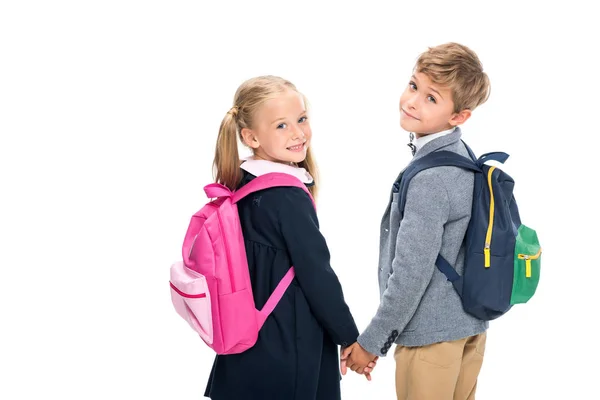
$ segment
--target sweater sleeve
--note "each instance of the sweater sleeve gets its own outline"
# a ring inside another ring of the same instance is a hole
[[[316,212],[309,196],[299,188],[286,188],[278,208],[278,218],[281,230],[295,273],[298,284],[306,297],[312,312],[336,344],[346,346],[356,341],[359,333],[354,320],[344,299],[342,288],[337,276],[330,265],[330,255],[326,241],[320,231]]]
[[[378,309],[371,322],[358,339],[359,344],[371,353],[381,356],[385,356],[390,345],[402,332],[415,313],[435,270],[435,262],[440,251],[444,227],[449,215],[449,199],[445,187],[436,175],[427,170],[416,175],[409,184],[404,214],[396,239],[396,251],[392,264],[392,273],[388,280],[388,286],[384,292]]]

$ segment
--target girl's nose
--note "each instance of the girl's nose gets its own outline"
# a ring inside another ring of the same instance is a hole
[[[295,127],[293,131],[293,137],[292,137],[294,140],[299,139],[304,139],[305,137],[305,135],[303,131],[300,126],[295,126]]]

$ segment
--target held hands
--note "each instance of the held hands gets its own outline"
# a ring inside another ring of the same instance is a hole
[[[371,381],[371,373],[375,367],[378,357],[362,348],[358,342],[356,342],[351,345],[342,349],[340,364],[342,376],[346,374],[348,368],[360,374],[364,374],[367,380]]]

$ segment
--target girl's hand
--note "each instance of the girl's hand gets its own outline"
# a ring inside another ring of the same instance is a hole
[[[369,363],[364,369],[364,374],[367,380],[370,381],[372,380],[371,375],[370,373],[372,372],[376,365],[377,361],[379,357],[377,355],[374,360]]]

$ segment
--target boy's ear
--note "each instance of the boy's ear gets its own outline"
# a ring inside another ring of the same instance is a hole
[[[258,139],[255,134],[251,129],[247,128],[243,128],[241,132],[241,134],[244,144],[253,149],[257,149],[260,145]]]
[[[471,115],[471,110],[465,109],[463,109],[463,110],[459,112],[454,114],[449,121],[450,125],[454,126],[458,126],[465,123],[470,117]]]

